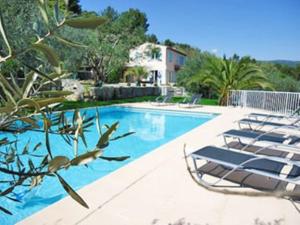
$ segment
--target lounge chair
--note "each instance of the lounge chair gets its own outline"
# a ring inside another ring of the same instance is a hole
[[[299,128],[300,119],[298,119],[288,124],[284,123],[273,122],[271,121],[257,120],[244,118],[244,119],[239,120],[238,123],[241,130],[242,126],[240,125],[248,125],[248,127],[252,130],[257,130],[262,128],[266,126],[272,127],[276,128],[274,127],[281,128],[279,127],[292,128]]]
[[[287,115],[282,115],[270,114],[256,113],[252,113],[248,114],[248,115],[249,118],[258,119],[256,120],[260,119],[269,120],[275,119],[279,120],[284,119],[290,119],[295,117],[299,117],[300,111],[300,107],[296,108],[291,114]]]
[[[245,145],[238,142],[233,141],[228,144],[227,148],[238,151],[242,151],[247,153],[256,154],[261,154],[267,156],[277,157],[282,158],[287,158],[287,156],[290,160],[299,161],[300,161],[300,152],[298,147],[274,144],[265,146],[253,145],[249,145],[245,146]]]
[[[189,108],[198,106],[198,102],[200,102],[202,97],[202,94],[195,94],[191,97],[186,97],[180,104],[179,102],[179,107],[187,107]]]
[[[261,182],[256,182],[259,189],[274,191],[274,188],[278,188],[282,180],[281,187],[285,188],[289,182],[290,183],[300,185],[300,161],[296,161],[287,159],[262,155],[258,155],[251,153],[240,152],[229,149],[227,149],[211,146],[207,146],[196,151],[191,154],[198,178],[210,186],[217,186],[221,181],[226,180],[232,181],[239,184],[239,186],[248,186],[253,187],[253,176]],[[219,177],[218,181],[210,182],[204,181],[203,175],[208,174],[214,176]],[[198,167],[197,160],[204,160],[209,163]],[[273,179],[271,183],[272,188],[264,186],[269,181]],[[268,178],[266,179],[262,180],[262,178]]]
[[[167,95],[165,96],[158,96],[153,103],[152,101],[151,103],[152,105],[157,106],[165,106],[170,104],[170,99],[171,101],[172,97],[171,95]]]
[[[300,141],[300,136],[292,135],[287,135],[275,133],[257,131],[245,130],[238,130],[232,129],[223,133],[224,141],[227,146],[228,146],[227,138],[231,138],[238,139],[239,142],[242,143],[241,139],[249,140],[253,143],[258,141],[259,142],[264,142],[270,144],[294,145],[297,145]]]

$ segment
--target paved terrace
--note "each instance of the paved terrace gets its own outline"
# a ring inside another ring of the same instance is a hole
[[[280,199],[265,197],[256,198],[252,197],[225,195],[208,191],[196,185],[190,177],[186,169],[183,157],[183,144],[186,142],[188,153],[206,145],[218,145],[223,144],[223,138],[216,136],[224,131],[237,126],[234,122],[250,111],[238,108],[214,107],[206,106],[200,108],[187,110],[194,111],[221,113],[221,115],[174,140],[158,148],[154,151],[103,178],[84,187],[79,192],[89,205],[89,210],[82,207],[69,197],[67,197],[24,220],[19,224],[92,224],[115,225],[165,225],[169,224],[212,225],[248,225],[274,223],[275,220],[280,220],[280,224],[299,225],[300,216],[290,202]],[[146,103],[137,103],[129,106],[146,107],[154,107]],[[162,108],[178,110],[178,106],[169,106]],[[177,223],[184,220],[186,223]]]

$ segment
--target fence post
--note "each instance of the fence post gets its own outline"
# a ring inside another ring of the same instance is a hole
[[[288,101],[288,93],[286,93],[286,98],[284,111],[285,115],[287,113]]]
[[[247,107],[247,91],[242,90],[244,91],[242,91],[243,95],[243,100],[242,107]]]
[[[231,93],[232,93],[230,89],[227,97],[227,106],[229,106],[229,100],[231,97]]]
[[[264,92],[263,103],[263,107],[261,108],[265,109],[266,96],[266,92]]]

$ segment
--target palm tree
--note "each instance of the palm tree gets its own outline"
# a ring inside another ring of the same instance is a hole
[[[236,57],[230,58],[228,59],[225,57],[222,59],[215,57],[209,57],[205,66],[195,75],[191,77],[190,83],[201,83],[202,85],[206,85],[216,91],[219,97],[219,105],[226,105],[227,100],[228,96],[230,90],[235,90],[248,89],[261,88],[263,89],[268,88],[272,89],[271,84],[267,80],[266,76],[262,71],[255,63],[255,62],[248,57],[244,57],[240,59]]]
[[[124,74],[125,77],[130,76],[134,77],[136,79],[137,83],[138,87],[139,86],[142,78],[146,78],[146,77],[148,74],[148,72],[146,68],[141,66],[134,66],[136,67],[131,67],[126,70]]]

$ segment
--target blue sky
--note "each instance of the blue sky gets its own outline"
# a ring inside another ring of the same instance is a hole
[[[202,50],[214,52],[218,55],[225,54],[229,56],[235,53],[242,55],[249,55],[261,60],[283,59],[294,60],[300,60],[300,0],[80,0],[81,4],[84,10],[92,10],[98,12],[109,6],[111,6],[121,12],[131,8],[137,8],[146,13],[150,25],[148,33],[155,33],[160,41],[168,38],[174,41],[185,43],[198,47]]]

